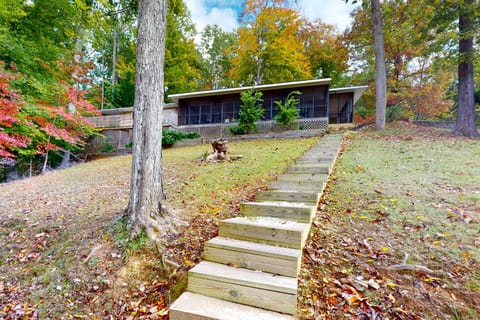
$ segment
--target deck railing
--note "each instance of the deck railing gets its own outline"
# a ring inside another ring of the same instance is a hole
[[[95,128],[110,129],[116,128],[120,129],[121,128],[133,128],[133,113],[126,113],[128,114],[114,115],[102,116],[89,118],[89,121],[93,123]]]
[[[133,127],[133,113],[126,113],[128,114],[114,115],[102,116],[89,118],[89,121],[92,122],[95,128],[104,129],[104,130],[109,129],[127,129]],[[163,121],[163,125],[167,127],[176,127],[174,121],[169,117],[164,117]]]

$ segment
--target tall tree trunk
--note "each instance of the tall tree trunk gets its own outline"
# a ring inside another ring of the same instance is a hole
[[[134,110],[132,171],[130,201],[127,211],[127,224],[134,235],[145,229],[149,237],[154,240],[159,240],[165,233],[166,216],[162,209],[163,194],[162,181],[162,120],[164,81],[164,62],[166,27],[166,17],[167,7],[166,0],[139,0],[136,64],[136,84]]]
[[[465,6],[460,10],[459,25],[459,35],[460,33],[459,47],[458,82],[458,107],[455,130],[457,134],[470,137],[478,137],[480,136],[476,127],[475,112],[474,89],[474,68],[473,61],[474,57],[473,46],[474,39],[473,32],[474,27],[472,6],[476,0],[465,0]]]
[[[376,62],[375,69],[376,67],[376,126],[377,130],[385,130],[386,105],[386,72],[384,48],[384,40],[382,28],[382,14],[380,0],[371,0],[373,20],[373,29],[376,54],[375,60]]]
[[[118,77],[116,68],[117,58],[117,54],[119,50],[119,44],[117,26],[115,26],[113,30],[113,35],[112,56],[112,65],[111,82],[112,86],[116,85],[118,81]]]

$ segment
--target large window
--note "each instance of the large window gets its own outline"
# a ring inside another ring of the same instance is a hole
[[[197,98],[189,98],[180,100],[179,104],[178,125],[184,125],[209,124],[231,122],[238,118],[241,104],[240,98],[240,94],[228,94]],[[276,100],[284,101],[290,92],[299,90],[303,93],[299,97],[300,118],[310,118],[327,117],[327,105],[328,85],[311,87],[262,91],[263,95],[263,106],[265,110],[264,120],[272,120],[279,111],[275,102]]]

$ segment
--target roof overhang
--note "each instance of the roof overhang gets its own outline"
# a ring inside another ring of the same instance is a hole
[[[329,93],[332,94],[349,93],[353,93],[354,95],[353,100],[353,104],[355,104],[360,98],[369,86],[349,86],[351,87],[331,88],[330,87]]]
[[[219,95],[230,94],[234,94],[251,89],[254,89],[258,91],[265,91],[279,89],[292,89],[300,87],[304,87],[322,85],[326,85],[330,84],[331,80],[329,77],[324,79],[320,79],[301,81],[288,82],[271,84],[259,85],[253,86],[232,88],[213,90],[192,92],[188,93],[184,93],[168,95],[170,96],[168,97],[177,103],[181,99],[193,98],[213,96]]]

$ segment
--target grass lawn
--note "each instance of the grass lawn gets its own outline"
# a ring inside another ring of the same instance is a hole
[[[349,135],[343,153],[338,162],[312,229],[310,240],[305,249],[303,268],[300,283],[303,318],[311,319],[376,319],[480,319],[480,141],[454,137],[446,131],[418,127],[402,123],[389,126],[385,132],[368,131]]]
[[[210,145],[164,150],[164,183],[168,201],[186,226],[178,226],[178,233],[167,238],[168,256],[162,258],[180,265],[177,269],[165,270],[154,247],[144,235],[130,240],[121,218],[128,202],[131,160],[129,156],[109,158],[79,165],[33,178],[0,185],[0,319],[47,319],[105,319],[166,317],[167,304],[184,288],[186,269],[198,262],[203,242],[217,234],[217,220],[238,213],[239,203],[251,198],[259,188],[264,188],[266,181],[282,171],[318,139],[297,139],[230,143],[229,153],[242,154],[245,158],[228,163],[207,164],[201,161],[202,155],[211,151]]]

